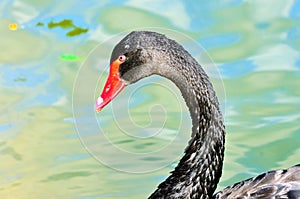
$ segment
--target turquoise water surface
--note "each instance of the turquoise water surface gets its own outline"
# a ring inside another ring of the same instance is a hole
[[[223,174],[218,189],[268,170],[288,167],[300,162],[300,2],[296,0],[254,1],[231,0],[217,1],[172,2],[166,1],[139,1],[135,0],[123,1],[24,1],[2,0],[0,4],[0,112],[0,198],[16,199],[21,198],[43,199],[62,198],[70,199],[119,198],[146,198],[174,167],[182,154],[190,135],[191,123],[188,112],[177,88],[167,80],[157,76],[150,77],[126,88],[113,102],[99,113],[94,112],[93,106],[106,80],[111,50],[114,45],[127,33],[136,29],[143,29],[159,31],[178,41],[201,63],[210,76],[219,97],[226,124],[226,147]]]

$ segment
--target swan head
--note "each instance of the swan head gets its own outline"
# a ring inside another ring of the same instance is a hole
[[[115,97],[123,90],[125,86],[133,83],[143,78],[151,75],[157,73],[160,60],[161,60],[161,55],[160,51],[163,46],[163,43],[159,41],[167,38],[165,36],[158,33],[153,32],[141,31],[134,31],[129,34],[120,41],[114,48],[111,56],[110,63],[110,68],[109,75],[102,92],[96,102],[95,107],[96,111],[98,112],[104,107]]]

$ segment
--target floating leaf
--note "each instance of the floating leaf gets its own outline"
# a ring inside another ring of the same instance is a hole
[[[80,34],[85,33],[89,30],[88,29],[84,29],[76,27],[77,28],[74,28],[71,32],[70,30],[67,34],[67,36],[75,36]]]
[[[60,56],[60,59],[67,61],[77,61],[81,60],[81,58],[75,55],[71,54],[64,54]]]
[[[38,26],[44,26],[44,23],[40,22],[39,22],[35,25]]]
[[[59,22],[52,22],[48,23],[48,28],[51,28],[60,27],[64,29],[72,28],[73,27],[77,27],[73,24],[72,20],[68,20],[66,19],[64,20],[63,20]]]

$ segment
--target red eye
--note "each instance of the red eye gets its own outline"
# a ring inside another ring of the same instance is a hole
[[[125,62],[126,58],[126,56],[124,55],[122,55],[118,57],[118,61],[122,63]]]

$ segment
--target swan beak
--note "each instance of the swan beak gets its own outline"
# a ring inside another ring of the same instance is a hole
[[[110,68],[109,75],[102,92],[101,94],[96,101],[95,106],[95,110],[98,112],[100,112],[103,107],[104,107],[110,102],[122,91],[125,86],[125,82],[124,82],[120,79],[119,70],[120,62],[117,60],[115,60],[115,61],[111,63]]]

